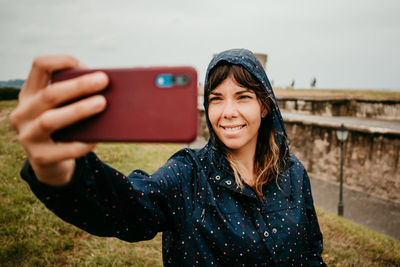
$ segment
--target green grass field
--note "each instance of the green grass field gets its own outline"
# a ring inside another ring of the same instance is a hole
[[[124,242],[114,238],[101,238],[90,235],[62,221],[45,208],[35,197],[27,185],[19,176],[19,171],[25,157],[24,152],[17,142],[15,134],[9,125],[8,118],[11,111],[16,105],[16,101],[0,101],[0,266],[148,266],[162,266],[161,243],[161,235],[150,241],[131,243]],[[400,242],[353,223],[321,209],[317,208],[321,229],[323,233],[325,249],[322,255],[329,266],[400,266]],[[97,154],[106,162],[125,173],[137,168],[150,172],[155,170],[164,163],[173,152],[181,148],[181,146],[172,144],[100,144],[96,150]]]

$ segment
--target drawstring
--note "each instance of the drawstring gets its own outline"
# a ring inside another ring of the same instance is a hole
[[[204,222],[205,216],[205,210],[206,212],[205,208],[202,209],[201,218],[202,218],[201,222]]]

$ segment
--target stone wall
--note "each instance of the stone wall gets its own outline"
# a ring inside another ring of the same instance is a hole
[[[278,104],[281,110],[282,111],[299,113],[309,115],[334,116],[344,116],[364,118],[389,119],[395,119],[400,120],[400,100],[378,100],[356,99],[333,98],[325,99],[315,99],[307,98],[309,99],[287,98],[282,97],[278,99]]]
[[[384,200],[400,204],[400,135],[379,134],[367,133],[359,131],[350,131],[348,139],[344,145],[344,170],[343,174],[345,186],[351,189],[365,193]],[[336,137],[336,133],[334,128],[315,125],[305,125],[300,122],[285,122],[286,127],[291,143],[291,149],[304,165],[311,176],[333,183],[339,183],[340,157],[340,145]]]

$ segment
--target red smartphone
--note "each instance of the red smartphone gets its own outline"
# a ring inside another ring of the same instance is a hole
[[[57,141],[81,141],[96,142],[100,141],[121,142],[177,142],[186,143],[194,140],[197,135],[198,118],[197,103],[197,71],[192,67],[185,66],[181,67],[153,67],[113,69],[67,70],[54,73],[52,77],[52,83],[76,77],[80,75],[97,71],[103,71],[109,76],[109,86],[102,93],[107,101],[107,108],[101,113],[55,132],[51,137]]]

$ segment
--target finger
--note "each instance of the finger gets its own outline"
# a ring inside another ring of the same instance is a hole
[[[92,116],[99,113],[105,109],[106,105],[106,100],[104,96],[100,95],[95,95],[68,105],[59,108],[53,109],[43,112],[33,124],[32,123],[31,129],[26,129],[27,132],[31,132],[31,137],[36,136],[41,139],[47,135],[48,136],[55,131]]]
[[[105,73],[101,72],[92,73],[80,76],[76,78],[71,79],[55,83],[42,90],[37,96],[36,102],[41,104],[41,110],[46,110],[50,108],[56,107],[63,103],[76,99],[83,96],[99,92],[105,88],[109,82],[108,77]]]
[[[46,86],[50,80],[51,76],[54,71],[59,70],[70,68],[79,68],[79,61],[72,56],[64,55],[57,55],[55,56],[43,56],[35,58],[32,64],[31,70],[25,83],[22,89],[24,93],[33,93],[42,88]]]
[[[32,146],[31,147],[29,155],[30,161],[37,165],[44,166],[60,162],[64,160],[73,159],[79,158],[94,150],[96,144],[91,143],[77,142],[59,142],[55,143],[49,142],[51,143],[38,143]]]
[[[89,67],[84,63],[79,61],[77,69],[89,69]]]
[[[67,101],[100,91],[105,88],[109,81],[107,75],[101,72],[96,72],[88,74],[76,78],[60,82],[50,85],[45,89],[43,89],[33,97],[27,98],[18,107],[13,113],[10,118],[11,123],[18,133],[18,126],[25,121],[33,120],[46,110],[53,108]]]

